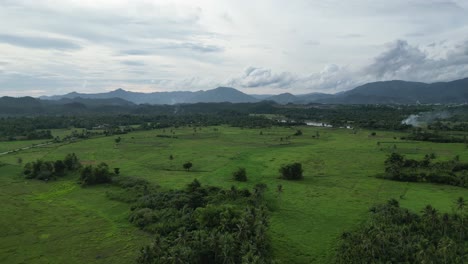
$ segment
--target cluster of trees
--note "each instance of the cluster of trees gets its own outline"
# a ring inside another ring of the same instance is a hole
[[[402,137],[402,139],[412,140],[419,141],[425,141],[439,143],[468,143],[467,135],[465,134],[458,134],[450,133],[450,134],[438,132],[439,131],[434,131],[424,130],[420,128],[413,130],[411,134],[407,135],[406,137]]]
[[[56,179],[57,177],[61,177],[65,176],[67,172],[72,172],[77,171],[81,168],[81,164],[78,158],[75,153],[67,154],[63,160],[49,161],[38,160],[34,162],[30,162],[24,165],[23,174],[29,179],[35,179],[47,181],[52,179]]]
[[[266,186],[261,184],[256,186],[252,192],[246,189],[241,190],[234,187],[228,190],[215,187],[204,187],[196,179],[183,190],[159,191],[150,187],[147,183],[130,181],[126,180],[127,188],[133,194],[139,193],[138,197],[131,208],[132,210],[129,221],[143,230],[155,235],[154,240],[151,244],[142,248],[137,262],[142,264],[191,263],[272,263],[270,241],[267,234],[268,222],[268,212],[263,197]]]
[[[371,208],[371,215],[368,221],[355,231],[342,233],[341,242],[337,250],[336,262],[345,264],[356,263],[468,263],[468,258],[466,247],[468,240],[467,232],[468,228],[468,218],[466,212],[467,205],[465,199],[461,197],[455,202],[455,209],[453,213],[441,213],[430,205],[426,206],[419,215],[400,207],[398,201],[392,200],[385,204]]]
[[[289,180],[299,180],[303,179],[303,173],[302,164],[297,162],[295,163],[289,164],[281,166],[279,170],[282,179]]]
[[[102,162],[95,167],[91,165],[88,165],[82,168],[80,175],[79,182],[80,182],[82,186],[86,186],[100,184],[113,182],[112,181],[113,176],[117,175],[119,171],[117,167],[112,173],[109,168],[109,167],[106,163]]]
[[[461,131],[468,132],[468,123],[466,122],[454,122],[456,123],[449,122],[445,122],[437,121],[430,124],[428,124],[427,128],[436,131]]]
[[[233,112],[224,112],[222,113],[210,113],[198,114],[194,113],[176,114],[158,114],[150,115],[142,113],[136,114],[125,114],[103,115],[99,113],[87,116],[46,116],[24,117],[16,117],[0,118],[0,140],[13,140],[17,138],[28,139],[53,139],[49,129],[60,129],[73,127],[86,129],[76,134],[71,137],[83,138],[87,138],[93,135],[102,134],[106,136],[124,134],[137,129],[131,126],[140,125],[138,129],[145,130],[184,126],[212,126],[225,124],[237,127],[256,128],[270,127],[276,124],[275,121],[259,116],[251,116],[244,114]]]
[[[65,176],[69,172],[80,172],[79,182],[84,186],[106,183],[112,182],[113,176],[120,174],[120,168],[114,168],[112,172],[108,165],[103,162],[99,164],[95,167],[91,165],[82,166],[78,158],[75,153],[67,154],[63,160],[49,161],[38,160],[25,164],[23,172],[27,179],[36,179],[46,181]]]
[[[412,182],[430,182],[464,187],[468,187],[468,163],[461,162],[458,156],[451,160],[445,161],[434,162],[435,158],[436,158],[434,154],[425,155],[425,157],[421,160],[407,159],[402,155],[395,152],[388,156],[385,162],[385,173],[381,175],[381,177],[392,180]]]

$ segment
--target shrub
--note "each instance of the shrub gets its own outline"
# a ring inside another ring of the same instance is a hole
[[[234,180],[243,182],[247,181],[246,169],[244,168],[239,168],[237,171],[233,172],[233,178]]]
[[[303,178],[303,172],[302,165],[303,164],[295,162],[297,163],[294,163],[282,166],[279,170],[281,174],[281,178],[287,180],[299,180]]]

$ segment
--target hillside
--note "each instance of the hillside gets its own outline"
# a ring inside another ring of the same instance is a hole
[[[368,83],[332,97],[317,100],[318,102],[329,103],[362,104],[412,104],[421,103],[425,104],[450,103],[464,103],[468,102],[468,78],[448,82],[441,82],[428,84],[420,82],[410,82],[394,80],[395,81],[389,81]]]
[[[220,87],[210,90],[193,92],[187,91],[162,92],[144,93],[127,91],[120,89],[104,93],[86,94],[74,92],[65,95],[47,96],[41,97],[41,99],[54,100],[79,98],[88,99],[104,99],[119,98],[135,104],[172,104],[210,102],[223,102],[240,103],[257,102],[263,100],[267,100],[282,104],[294,103],[298,104],[317,103],[340,104],[429,104],[464,103],[468,102],[468,78],[447,82],[429,83],[417,82],[411,82],[398,80],[377,82],[368,83],[347,91],[334,94],[314,93],[296,95],[289,93],[283,93],[276,95],[260,96],[262,95],[249,95],[230,87]]]

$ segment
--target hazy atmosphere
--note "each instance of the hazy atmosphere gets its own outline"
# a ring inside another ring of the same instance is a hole
[[[88,93],[109,91],[121,88],[131,91],[147,92],[184,90],[191,91],[212,89],[218,86],[230,86],[250,94],[308,93],[315,92],[333,93],[350,89],[367,82],[396,79],[428,82],[449,81],[466,77],[468,69],[468,1],[382,1],[364,1],[180,1],[51,1],[0,0],[0,51],[0,95],[17,96],[33,96],[62,94],[73,91]]]
[[[57,264],[259,264],[468,263],[468,0],[447,1],[431,0],[303,0],[160,1],[152,0],[0,0],[0,263]]]

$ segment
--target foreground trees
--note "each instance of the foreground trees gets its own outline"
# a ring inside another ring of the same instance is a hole
[[[199,181],[195,180],[183,190],[175,190],[163,192],[153,192],[140,197],[132,207],[132,212],[129,220],[140,228],[155,235],[153,243],[143,248],[137,262],[142,264],[189,263],[272,263],[270,249],[270,241],[267,234],[268,222],[268,213],[263,200],[264,185],[255,187],[253,194],[247,190],[239,190],[233,186],[230,190],[225,190],[215,187],[203,187]]]
[[[459,263],[467,263],[468,259],[466,244],[468,240],[466,234],[468,227],[465,223],[467,219],[466,209],[458,210],[453,213],[441,213],[428,204],[419,215],[399,207],[398,201],[391,199],[388,203],[371,208],[371,217],[366,223],[355,231],[342,233],[341,242],[337,252],[337,263]],[[464,198],[459,198],[455,205],[464,204]]]

